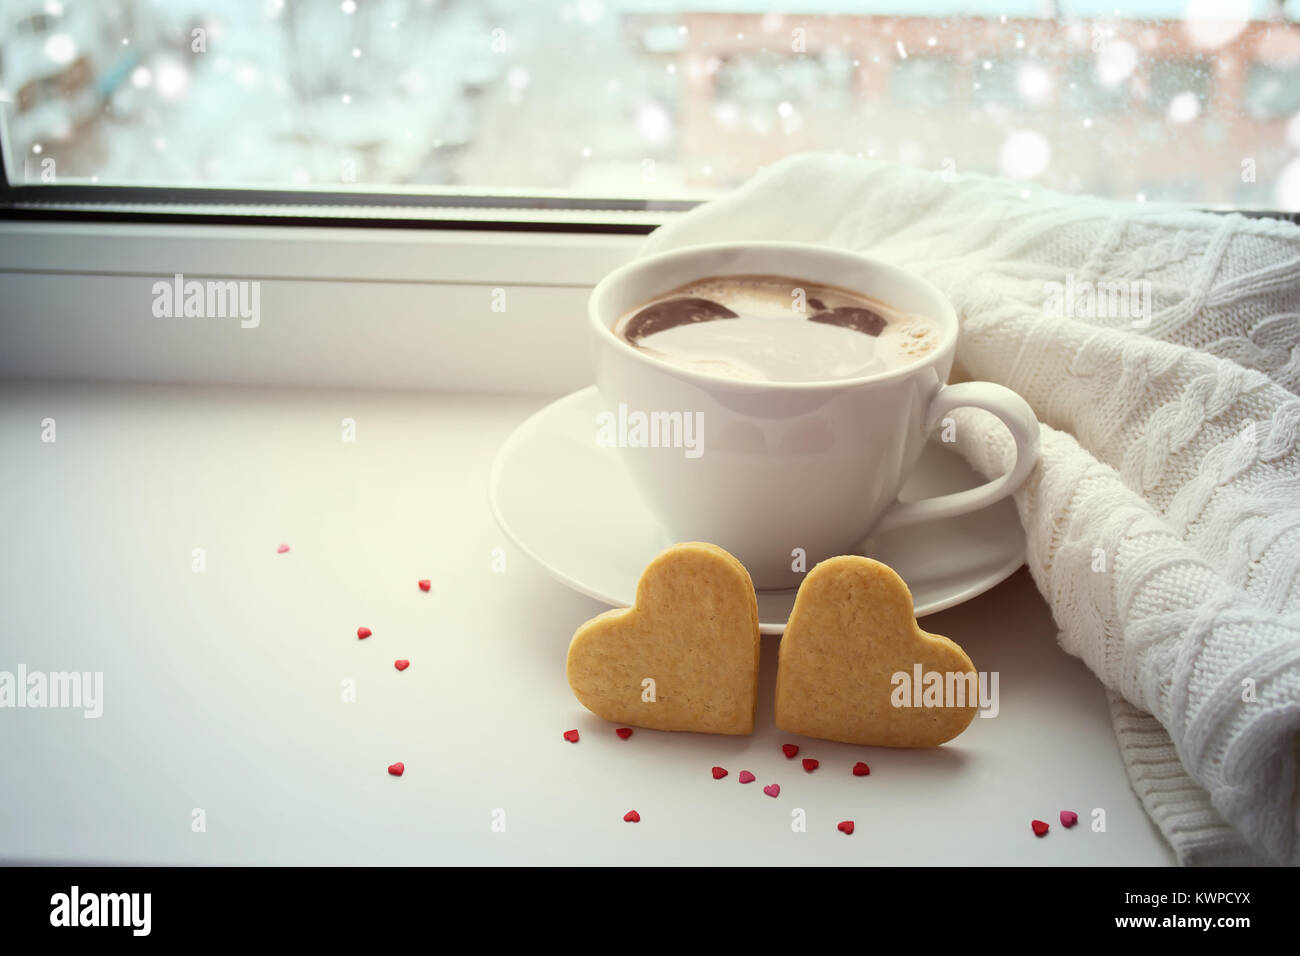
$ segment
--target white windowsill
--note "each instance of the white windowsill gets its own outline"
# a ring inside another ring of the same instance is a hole
[[[584,318],[587,293],[602,276],[634,255],[642,236],[609,234],[199,225],[100,224],[0,221],[0,377],[69,378],[181,383],[367,387],[452,390],[555,392],[590,383]],[[260,282],[259,327],[242,329],[238,319],[154,318],[152,284],[179,274],[196,279],[248,280]],[[493,311],[504,295],[505,311]]]
[[[815,781],[791,770],[770,717],[777,642],[764,640],[759,729],[751,739],[639,732],[630,744],[656,749],[655,772],[640,782],[609,775],[627,748],[573,699],[563,679],[563,652],[575,626],[604,608],[556,583],[505,540],[486,507],[487,472],[499,443],[547,397],[496,392],[560,393],[591,383],[584,312],[590,286],[637,251],[640,236],[1,222],[0,227],[0,378],[117,379],[132,383],[0,382],[0,449],[11,475],[0,522],[23,556],[8,567],[10,646],[0,669],[104,671],[105,716],[23,711],[0,725],[0,748],[14,759],[13,813],[0,826],[0,845],[11,860],[111,863],[643,863],[645,827],[655,836],[659,863],[815,863],[1169,864],[1173,857],[1129,789],[1096,678],[1056,647],[1050,613],[1023,570],[982,597],[927,619],[927,627],[960,636],[983,668],[1002,673],[1002,712],[941,753],[871,752],[872,778],[844,774],[860,748],[808,743],[827,766]],[[261,325],[249,330],[233,319],[155,319],[152,284],[175,275],[262,282]],[[1067,806],[1107,808],[1109,832],[1032,837],[1027,822]],[[713,762],[783,782],[780,804],[707,776]],[[809,810],[809,834],[791,837],[788,810],[796,804]],[[833,822],[857,814],[860,834],[846,841]],[[343,679],[358,681],[357,704],[339,700]],[[208,833],[190,832],[194,806],[207,812]],[[342,419],[357,421],[357,443],[340,441]],[[506,835],[489,829],[496,807],[509,815]],[[620,822],[632,806],[645,815],[641,831]],[[57,420],[57,443],[40,441],[44,419]],[[505,549],[507,573],[492,571],[493,548]],[[205,549],[206,571],[192,571],[193,548]],[[383,772],[396,759],[408,765],[401,781]],[[559,738],[568,727],[582,728],[580,747]],[[495,289],[506,291],[506,312],[491,311]],[[435,580],[429,596],[413,587],[420,576]],[[352,635],[362,623],[376,632],[363,643]]]
[[[575,628],[604,607],[562,586],[510,544],[491,518],[486,491],[492,456],[514,428],[546,400],[540,396],[38,382],[0,384],[0,453],[7,466],[0,525],[14,546],[3,577],[6,637],[0,670],[102,672],[103,714],[87,720],[76,710],[9,710],[0,715],[0,751],[6,759],[6,813],[0,815],[0,856],[11,861],[110,864],[563,864],[906,865],[1164,865],[1173,856],[1131,792],[1113,736],[1104,690],[1084,664],[1060,651],[1049,610],[1023,569],[985,595],[925,619],[926,628],[959,638],[981,669],[1000,673],[999,711],[945,747],[920,752],[794,739],[824,766],[812,777],[782,755],[772,712],[778,640],[763,640],[757,728],[749,738],[639,731],[625,742],[575,700],[564,678],[565,649]],[[1054,822],[1060,809],[1076,809],[1081,825],[1067,832]],[[1033,817],[1054,824],[1046,840],[1029,832]],[[57,442],[40,441],[46,417],[57,420]],[[1089,828],[1096,807],[1106,809],[1106,833]],[[807,833],[791,831],[796,806],[807,814]],[[342,419],[356,422],[355,443],[342,442]],[[760,777],[752,788],[734,783],[741,768]],[[190,829],[195,807],[205,812],[206,833]],[[834,829],[846,817],[858,823],[851,839]],[[783,786],[776,802],[757,789],[773,781]],[[871,764],[869,778],[847,772],[857,759]],[[633,807],[644,816],[638,828],[621,822]],[[401,780],[385,772],[398,759],[407,765]],[[711,779],[714,763],[732,771],[728,780]],[[576,747],[561,738],[570,727],[582,732]],[[355,703],[343,698],[344,681],[355,681]],[[505,813],[505,832],[491,829],[497,810]]]

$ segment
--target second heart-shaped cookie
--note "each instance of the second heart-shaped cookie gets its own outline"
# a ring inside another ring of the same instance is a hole
[[[749,573],[726,551],[711,544],[692,542],[673,546],[654,559],[641,575],[633,607],[605,612],[580,626],[570,643],[566,669],[569,682],[579,701],[595,714],[610,721],[661,730],[745,735],[753,731],[757,694],[760,636],[756,597]]]
[[[855,555],[831,558],[814,567],[802,583],[779,649],[775,723],[783,731],[853,744],[894,747],[932,747],[954,738],[969,725],[979,706],[978,675],[962,647],[945,637],[925,632],[916,623],[911,593],[896,573],[886,565]]]

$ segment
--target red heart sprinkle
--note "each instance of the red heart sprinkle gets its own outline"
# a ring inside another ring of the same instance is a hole
[[[357,629],[357,635],[358,639],[365,639],[372,635],[373,631],[369,628],[364,626]]]
[[[854,776],[865,776],[870,774],[870,768],[866,763],[859,761],[853,766],[852,771]]]
[[[277,549],[277,553],[283,554],[290,550],[290,546],[287,544],[280,544]]]
[[[763,792],[767,795],[774,798],[778,797],[780,793],[780,786],[777,784],[772,784],[764,787]]]
[[[721,779],[727,776],[728,772],[726,769],[719,766],[714,766],[712,769],[712,775],[714,779]]]
[[[819,762],[817,759],[809,758],[803,758],[802,763],[803,768],[806,772],[810,773],[816,770],[819,766]]]
[[[410,666],[410,661],[405,659],[399,659],[394,662],[395,668],[399,671],[403,671]]]
[[[1033,820],[1031,824],[1034,834],[1039,837],[1044,836],[1049,830],[1049,826],[1046,822],[1038,820]]]
[[[640,822],[640,815],[637,810],[632,810],[625,814],[623,818],[625,822],[634,822],[632,823]]]
[[[797,745],[789,744],[784,744],[782,747],[782,751],[787,759],[791,759],[796,756],[799,751],[799,747]]]
[[[398,762],[391,765],[387,768],[388,774],[399,777],[403,775],[404,771],[404,765],[402,762]]]
[[[617,728],[615,732],[619,738],[626,740],[631,736],[633,732],[631,728]]]
[[[1076,825],[1078,821],[1078,816],[1076,812],[1067,810],[1060,811],[1060,820],[1062,825],[1068,829]]]
[[[740,783],[745,784],[753,782],[756,778],[750,771],[742,770],[739,774],[738,779]]]
[[[850,820],[840,822],[837,826],[837,829],[841,832],[850,835],[854,832],[855,826],[854,821]]]
[[[431,579],[422,579],[417,582],[420,590],[427,592],[431,590]]]
[[[565,740],[574,743],[579,742],[579,733],[577,729],[572,729],[564,732],[563,736]]]

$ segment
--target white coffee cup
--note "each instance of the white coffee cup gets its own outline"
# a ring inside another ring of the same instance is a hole
[[[589,298],[589,315],[596,382],[606,413],[621,422],[658,414],[659,434],[669,435],[675,412],[703,426],[695,448],[620,446],[620,454],[636,487],[672,541],[705,540],[727,549],[745,565],[759,589],[796,588],[804,574],[794,569],[802,552],[808,569],[824,558],[855,551],[868,536],[907,524],[944,519],[986,507],[1018,489],[1038,459],[1038,424],[1030,406],[1014,391],[987,381],[947,385],[959,332],[957,316],[946,297],[924,279],[865,255],[813,244],[754,241],[692,246],[637,259],[605,276]],[[883,372],[845,380],[787,383],[729,378],[660,361],[613,333],[614,324],[625,314],[664,292],[707,277],[756,274],[787,277],[848,289],[935,322],[941,338],[930,354]],[[1015,439],[1018,458],[1009,473],[966,491],[910,502],[898,502],[898,492],[917,461],[930,434],[952,409],[967,406],[985,409],[1000,418]]]

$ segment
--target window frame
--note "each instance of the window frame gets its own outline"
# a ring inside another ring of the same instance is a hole
[[[318,227],[646,235],[667,221],[704,203],[699,199],[649,199],[574,197],[559,191],[430,190],[392,187],[347,190],[100,184],[33,184],[13,182],[14,159],[5,112],[0,108],[0,219],[57,222],[293,226]],[[1238,213],[1255,218],[1274,218],[1300,224],[1300,210],[1291,212],[1267,208],[1189,203],[1189,208],[1218,213]]]
[[[396,228],[624,234],[646,235],[667,219],[696,207],[702,200],[569,197],[558,191],[460,190],[388,187],[341,189],[262,187],[225,187],[68,183],[34,184],[14,181],[15,162],[4,109],[0,109],[0,219],[99,222],[169,223],[367,228]]]

